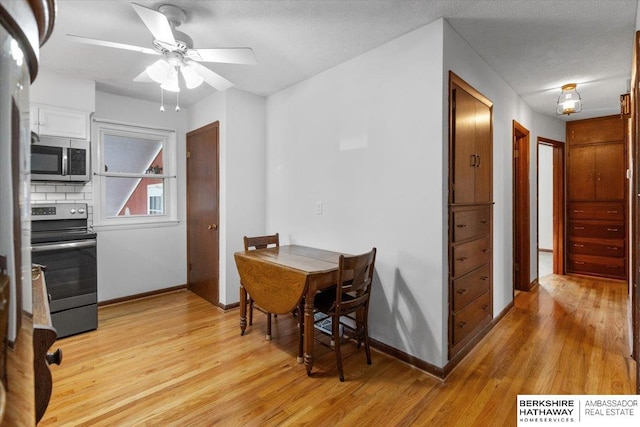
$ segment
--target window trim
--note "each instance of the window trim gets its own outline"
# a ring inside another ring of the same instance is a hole
[[[156,129],[151,127],[121,122],[115,122],[94,118],[92,129],[92,179],[94,199],[93,228],[99,230],[134,228],[143,228],[157,226],[169,226],[178,224],[177,211],[178,198],[177,179],[176,173],[177,167],[176,131],[171,129]],[[153,174],[154,178],[163,179],[164,192],[165,214],[107,217],[104,212],[105,204],[104,196],[105,194],[106,177],[150,178],[148,174],[101,172],[104,168],[104,149],[103,138],[105,134],[144,139],[155,138],[162,142],[162,149],[164,154],[163,165],[163,174]]]

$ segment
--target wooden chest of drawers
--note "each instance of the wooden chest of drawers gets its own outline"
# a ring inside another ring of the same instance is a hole
[[[460,344],[464,339],[468,337],[480,327],[485,325],[492,319],[491,295],[487,291],[477,298],[469,305],[458,312],[453,314],[452,329],[452,342],[454,346]]]
[[[565,272],[621,279],[627,279],[627,219],[628,183],[626,172],[629,166],[627,148],[627,122],[617,115],[566,122],[566,155],[566,193],[567,197],[565,255]]]
[[[621,279],[625,279],[627,274],[626,255],[626,229],[624,220],[625,216],[624,206],[622,202],[569,202],[568,207],[568,220],[567,234],[568,238],[567,253],[567,272],[572,273],[586,274]]]
[[[491,285],[492,281],[491,258],[492,251],[490,234],[491,230],[491,205],[476,205],[452,208],[450,220],[451,245],[450,260],[451,267],[450,304],[450,353],[455,353],[474,337],[480,329],[492,320],[492,302]]]
[[[449,132],[448,245],[448,359],[469,351],[490,323],[493,316],[492,264],[493,164],[493,103],[483,95],[450,71],[449,76],[449,101],[450,127]]]

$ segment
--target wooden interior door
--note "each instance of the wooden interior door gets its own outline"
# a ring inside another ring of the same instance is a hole
[[[531,286],[530,277],[530,213],[529,190],[529,131],[514,120],[513,127],[513,228],[514,267],[513,265],[514,285],[515,290],[529,291]]]
[[[452,130],[453,140],[453,145],[452,149],[456,154],[453,158],[453,165],[451,188],[453,189],[451,202],[457,204],[474,203],[475,197],[475,190],[474,181],[477,159],[475,142],[476,138],[476,99],[464,90],[456,85],[453,85],[452,95],[454,104]]]
[[[590,145],[570,147],[569,153],[568,196],[569,200],[593,200],[595,197],[595,157],[596,151],[594,146]]]
[[[491,108],[476,99],[475,107],[476,125],[476,150],[477,156],[475,174],[475,186],[474,190],[475,196],[475,203],[488,203],[492,201],[492,158],[493,152],[491,128]]]
[[[215,122],[187,134],[187,253],[188,289],[215,305],[219,305],[219,233],[218,229],[219,213],[219,123]]]
[[[625,175],[626,171],[625,152],[623,144],[604,144],[596,146],[595,153],[595,169],[596,173],[595,188],[595,198],[598,200],[625,200]]]
[[[635,361],[636,394],[640,394],[640,291],[638,283],[640,282],[640,258],[637,245],[640,240],[640,176],[637,165],[640,160],[640,55],[640,31],[636,31],[633,51],[632,88],[631,94],[632,104],[629,132],[630,136],[629,150],[631,150],[633,178],[631,184],[631,221],[630,246],[631,272],[630,276],[631,284],[632,319],[632,350]]]

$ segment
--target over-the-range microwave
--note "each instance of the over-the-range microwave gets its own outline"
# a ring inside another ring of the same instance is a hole
[[[32,133],[31,158],[31,181],[64,181],[87,182],[91,180],[90,171],[90,141],[56,137],[42,136]]]

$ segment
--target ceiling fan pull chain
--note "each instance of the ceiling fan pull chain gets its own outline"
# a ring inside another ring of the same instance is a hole
[[[179,102],[179,92],[176,92],[176,106],[175,111],[178,112],[180,111]]]
[[[164,112],[165,110],[164,106],[164,102],[163,95],[164,91],[162,87],[160,87],[161,91],[161,103],[160,112]]]

